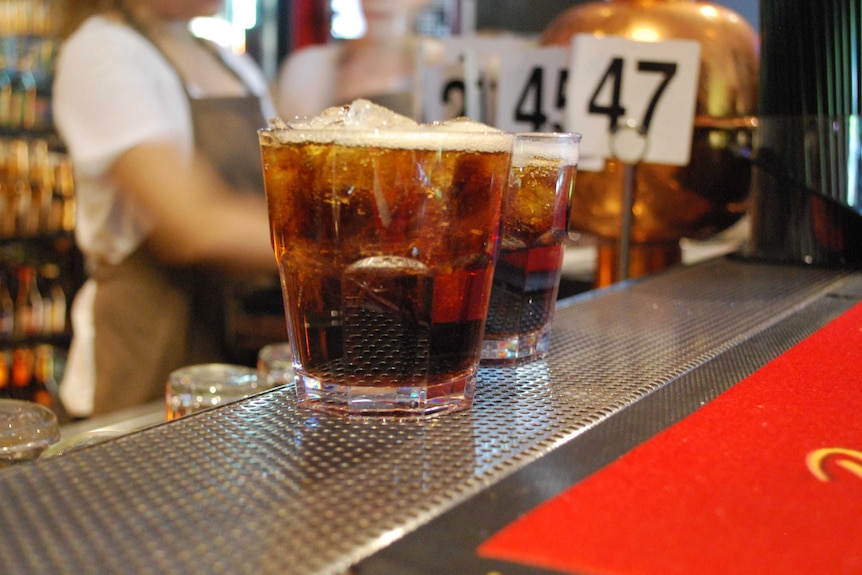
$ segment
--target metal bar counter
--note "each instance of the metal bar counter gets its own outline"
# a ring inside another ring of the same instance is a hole
[[[287,386],[193,416],[154,426],[72,453],[0,471],[0,569],[4,573],[133,573],[280,574],[529,572],[476,557],[475,546],[511,520],[597,470],[656,433],[689,414],[854,305],[862,298],[862,273],[740,261],[720,258],[566,300],[558,306],[549,357],[517,368],[482,368],[473,409],[426,420],[346,419],[297,409],[292,388]]]

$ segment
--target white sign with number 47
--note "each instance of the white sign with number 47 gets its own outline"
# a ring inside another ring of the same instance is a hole
[[[700,59],[700,43],[687,40],[671,40],[656,42],[642,42],[620,37],[600,37],[588,34],[578,34],[573,37],[567,94],[566,125],[568,130],[582,133],[581,158],[600,159],[615,158],[629,162],[645,162],[674,165],[687,165],[690,158]]]

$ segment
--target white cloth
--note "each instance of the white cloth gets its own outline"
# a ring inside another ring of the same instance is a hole
[[[68,149],[75,170],[77,214],[76,241],[86,258],[115,264],[122,261],[139,247],[152,227],[147,214],[120,193],[105,175],[118,156],[137,145],[154,141],[174,141],[189,158],[193,147],[193,130],[188,99],[177,73],[160,51],[136,31],[118,22],[101,17],[91,17],[63,43],[57,61],[53,95],[53,107],[56,125]],[[85,417],[93,411],[94,371],[92,303],[95,299],[96,284],[89,279],[74,301],[72,315],[73,339],[60,391],[64,405],[73,416]],[[225,60],[263,102],[265,118],[274,116],[274,108],[268,98],[266,81],[250,57],[225,54]],[[190,86],[209,85],[206,81],[198,82],[185,76]],[[194,89],[196,97],[211,96]]]

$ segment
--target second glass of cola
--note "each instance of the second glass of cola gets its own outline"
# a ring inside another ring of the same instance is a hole
[[[512,153],[511,177],[503,201],[501,248],[496,265],[482,352],[482,364],[513,365],[540,358],[548,351],[551,325],[560,281],[569,206],[577,172],[580,135],[568,133],[520,133],[515,135]]]

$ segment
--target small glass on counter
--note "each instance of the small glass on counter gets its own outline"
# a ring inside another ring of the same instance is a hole
[[[294,382],[293,354],[289,342],[279,342],[266,345],[259,350],[257,357],[257,367],[259,375],[264,380],[266,384],[274,387]]]
[[[570,201],[576,178],[579,151],[580,135],[569,133],[521,133],[515,135],[512,153],[512,164],[509,184],[503,200],[501,247],[494,276],[482,350],[482,364],[512,365],[544,357],[548,349],[552,322],[560,281]]]
[[[34,402],[9,399],[2,399],[0,403],[0,468],[37,459],[43,451],[55,443],[60,439],[60,429],[58,419],[55,413],[48,408]]]
[[[166,387],[166,417],[168,421],[245,398],[273,387],[260,377],[257,369],[239,365],[216,363],[187,366],[176,370],[170,374]]]

